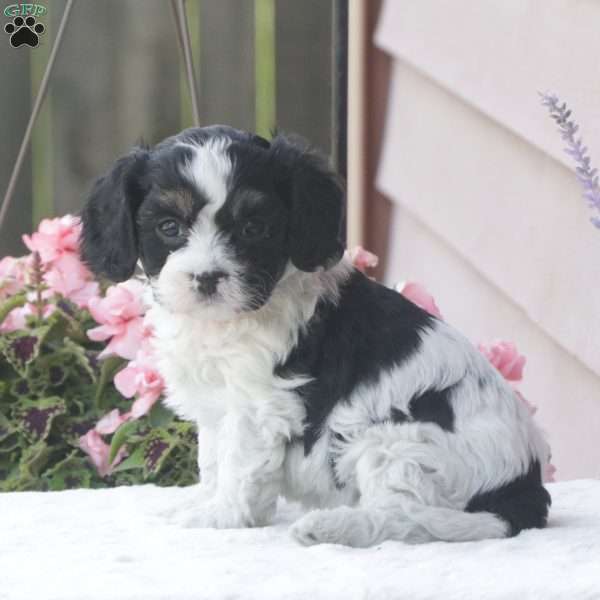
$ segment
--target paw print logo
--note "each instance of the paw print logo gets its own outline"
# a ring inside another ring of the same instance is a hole
[[[18,16],[4,26],[4,31],[10,35],[10,42],[13,47],[16,48],[22,45],[27,45],[33,48],[37,47],[39,43],[39,36],[45,32],[45,26],[41,23],[36,22],[35,17],[29,16],[25,18]]]

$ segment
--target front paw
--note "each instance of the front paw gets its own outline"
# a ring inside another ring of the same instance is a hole
[[[240,510],[235,509],[235,507],[214,500],[193,506],[187,507],[175,515],[174,521],[180,526],[186,528],[208,528],[225,529],[244,528],[250,525]]]

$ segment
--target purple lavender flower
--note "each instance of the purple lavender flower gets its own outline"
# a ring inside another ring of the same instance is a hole
[[[576,175],[583,188],[583,196],[587,201],[591,208],[597,210],[600,214],[600,189],[597,169],[591,167],[591,159],[581,137],[576,139],[575,135],[580,127],[572,120],[568,120],[572,112],[563,101],[562,105],[555,94],[544,94],[540,93],[542,104],[548,108],[550,115],[557,123],[562,139],[566,141],[568,147],[564,149],[566,153],[573,157],[578,166],[576,168]],[[591,216],[591,222],[600,229],[600,216]]]

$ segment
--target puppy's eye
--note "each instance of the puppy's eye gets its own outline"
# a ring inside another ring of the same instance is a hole
[[[157,228],[160,233],[164,236],[170,238],[174,238],[182,236],[182,227],[176,220],[172,219],[168,219],[163,221],[158,224]]]
[[[256,220],[250,220],[245,222],[241,230],[241,235],[244,239],[249,240],[256,240],[267,236],[268,230],[268,226],[264,221]]]

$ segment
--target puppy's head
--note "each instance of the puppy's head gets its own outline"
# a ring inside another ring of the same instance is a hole
[[[343,190],[336,177],[322,158],[297,141],[278,136],[270,143],[260,137],[226,127],[217,126],[187,130],[151,148],[136,148],[116,162],[108,173],[96,181],[82,215],[82,256],[93,272],[117,282],[132,277],[138,258],[152,283],[157,301],[173,312],[204,313],[218,319],[257,309],[266,303],[289,264],[304,272],[334,266],[342,256],[341,228],[343,205]]]

